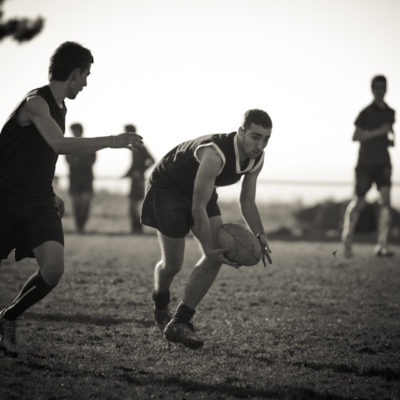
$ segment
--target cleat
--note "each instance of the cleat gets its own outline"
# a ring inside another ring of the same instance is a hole
[[[163,334],[165,328],[170,321],[172,317],[169,312],[167,308],[165,309],[154,309],[154,319],[157,326]]]
[[[4,311],[0,314],[0,336],[1,334],[0,343],[0,350],[6,355],[10,357],[17,357],[18,353],[16,349],[16,322],[14,319],[13,321],[5,319],[3,315]]]
[[[173,318],[167,325],[164,331],[164,336],[169,342],[180,343],[187,347],[191,349],[197,349],[203,346],[204,342],[194,333],[194,329],[192,324],[178,321]]]
[[[388,258],[390,258],[394,256],[394,252],[385,248],[377,247],[376,249],[375,247],[374,253],[377,257]]]

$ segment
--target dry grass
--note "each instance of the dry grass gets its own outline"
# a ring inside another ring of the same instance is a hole
[[[200,334],[206,341],[203,350],[191,351],[177,345],[167,350],[165,341],[153,325],[151,299],[153,266],[160,254],[154,236],[103,235],[99,234],[83,236],[68,234],[66,238],[66,272],[60,284],[47,298],[26,312],[19,325],[21,355],[16,359],[0,357],[0,399],[219,399],[396,399],[400,398],[400,337],[399,320],[400,292],[399,259],[383,260],[371,257],[372,244],[358,244],[355,249],[357,256],[349,263],[331,255],[338,243],[272,242],[274,264],[266,270],[261,266],[236,271],[224,266],[214,285],[200,306],[194,320]],[[34,260],[25,260],[17,265],[9,262],[2,265],[0,273],[0,306],[7,304],[25,279],[35,268]],[[186,251],[185,266],[173,284],[173,307],[177,304],[184,283],[198,255],[197,243],[189,238]]]

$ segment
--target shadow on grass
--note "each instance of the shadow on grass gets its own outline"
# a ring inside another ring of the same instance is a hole
[[[338,373],[350,373],[360,377],[377,377],[384,378],[389,381],[394,380],[400,380],[400,370],[394,370],[390,368],[386,368],[380,369],[374,367],[370,367],[365,369],[361,369],[355,366],[343,364],[328,364],[308,363],[310,362],[303,363],[297,362],[299,363],[293,363],[293,365],[312,369],[317,371],[324,370],[331,370]]]
[[[65,322],[102,326],[107,326],[116,325],[124,323],[131,322],[137,323],[138,321],[133,321],[127,318],[117,318],[109,316],[102,315],[84,314],[79,313],[71,314],[46,314],[30,312],[26,312],[23,318],[40,321]],[[139,321],[141,324],[144,321]],[[148,322],[150,321],[146,321],[146,326]]]
[[[169,386],[172,388],[178,386],[186,392],[204,392],[216,396],[222,395],[224,396],[228,395],[237,398],[251,398],[255,397],[259,398],[270,399],[303,400],[347,400],[354,399],[327,393],[318,393],[311,389],[296,387],[274,385],[267,389],[261,388],[253,388],[249,385],[241,386],[237,386],[226,383],[216,384],[210,384],[198,382],[191,380],[187,380],[174,376],[163,378],[154,374],[123,367],[116,367],[124,372],[117,377],[124,380],[128,383],[140,386],[149,385],[160,385],[165,388]]]

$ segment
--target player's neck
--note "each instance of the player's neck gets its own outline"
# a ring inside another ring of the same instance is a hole
[[[385,108],[386,105],[383,99],[374,99],[374,104],[380,108]]]
[[[56,81],[51,81],[49,84],[50,89],[58,106],[63,109],[64,103],[64,99],[66,98],[65,91],[65,84],[64,82]]]

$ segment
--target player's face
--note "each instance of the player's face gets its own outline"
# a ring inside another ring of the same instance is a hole
[[[68,87],[67,94],[67,98],[71,99],[75,99],[79,92],[86,86],[87,86],[87,79],[90,74],[90,65],[88,68],[82,71],[78,68],[73,71],[72,74],[70,83]]]
[[[372,90],[375,100],[380,101],[382,101],[386,93],[387,88],[386,87],[386,83],[381,81],[376,81],[378,82],[375,82],[372,88]]]
[[[259,125],[252,123],[249,128],[245,129],[241,127],[239,130],[239,139],[240,147],[244,155],[248,158],[256,158],[261,155],[263,151],[267,145],[271,135],[271,128],[265,128]]]

